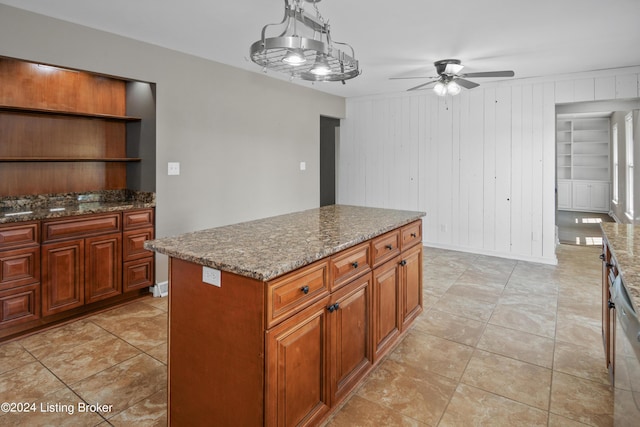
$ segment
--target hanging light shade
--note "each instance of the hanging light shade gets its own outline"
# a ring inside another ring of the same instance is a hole
[[[447,93],[450,95],[454,96],[460,93],[461,89],[460,85],[454,81],[450,81],[447,85]]]
[[[440,81],[438,82],[437,82],[433,88],[434,92],[439,96],[445,96],[447,93],[447,88],[446,83]]]
[[[331,38],[329,25],[321,16],[317,6],[318,0],[284,0],[285,8],[283,20],[278,24],[269,24],[264,26],[261,33],[261,39],[252,44],[250,48],[250,54],[251,60],[265,69],[280,72],[287,74],[292,78],[314,81],[344,81],[358,76],[361,72],[352,47],[346,43],[334,42]],[[305,3],[311,3],[315,12],[315,16],[309,15],[303,8]],[[277,35],[271,37],[266,34],[271,31]],[[349,53],[343,52],[338,45],[347,49]]]

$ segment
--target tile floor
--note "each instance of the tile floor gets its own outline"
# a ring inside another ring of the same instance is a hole
[[[425,248],[424,311],[405,338],[325,425],[329,426],[547,426],[613,425],[613,396],[604,365],[600,333],[600,248],[562,245],[558,248],[558,267],[430,248]],[[0,425],[141,426],[166,426],[166,299],[149,298],[55,329],[0,345],[0,401],[37,402],[36,413],[10,414],[0,413]],[[113,406],[100,412],[77,413],[78,402],[109,404]],[[43,413],[39,403],[60,404]],[[73,416],[64,411],[69,405],[76,409]]]

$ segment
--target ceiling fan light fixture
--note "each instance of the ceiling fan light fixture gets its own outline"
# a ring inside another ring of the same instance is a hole
[[[460,93],[461,92],[461,88],[459,84],[458,84],[454,81],[450,81],[447,85],[447,93],[450,95],[454,96]]]
[[[344,81],[362,74],[353,49],[349,44],[338,42],[332,40],[328,23],[320,14],[317,4],[320,0],[284,0],[285,9],[282,21],[277,24],[268,24],[263,27],[260,40],[253,43],[250,48],[250,57],[253,62],[268,70],[284,73],[290,77],[313,81]],[[311,3],[316,16],[309,15],[302,6],[307,3]],[[275,36],[268,36],[266,32],[271,32],[273,27]],[[316,61],[310,61],[315,55]]]
[[[445,83],[441,82],[437,82],[433,88],[433,91],[439,96],[443,96],[447,95],[447,86]]]

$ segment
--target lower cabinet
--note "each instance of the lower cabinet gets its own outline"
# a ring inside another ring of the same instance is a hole
[[[43,317],[82,306],[84,302],[84,239],[48,244],[42,246],[42,286],[43,290],[42,301],[42,311]]]
[[[403,330],[422,312],[422,288],[421,284],[422,274],[422,252],[423,250],[421,245],[417,245],[407,251],[402,255],[400,263],[400,277],[402,301],[402,326]]]
[[[607,181],[566,180],[558,180],[557,185],[558,196],[557,199],[557,207],[561,210],[568,210],[592,212],[608,212],[610,207],[610,183]]]
[[[329,384],[327,380],[328,352],[327,318],[331,312],[327,309],[330,298],[326,297],[315,304],[266,332],[266,402],[266,425],[285,426],[312,425],[326,414],[330,407]]]
[[[85,293],[85,304],[87,304],[107,298],[118,295],[122,293],[122,256],[121,252],[122,244],[122,237],[120,233],[103,236],[99,236],[85,239],[85,275],[84,279]]]
[[[390,349],[399,335],[401,330],[400,307],[400,265],[398,259],[394,259],[375,269],[373,275],[373,320],[372,324],[373,332],[373,354],[374,360],[377,360]]]

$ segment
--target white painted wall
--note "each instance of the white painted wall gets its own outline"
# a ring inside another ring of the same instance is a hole
[[[156,227],[158,237],[248,220],[319,206],[319,124],[321,115],[342,118],[345,113],[345,99],[263,75],[242,70],[174,51],[5,6],[0,4],[0,55],[114,75],[157,83],[157,194]],[[157,281],[167,280],[167,264],[165,256],[157,256]],[[168,161],[180,162],[181,176],[167,176]],[[300,160],[308,164],[305,173],[299,170]],[[211,49],[216,49],[215,41],[211,41]]]
[[[556,264],[555,247],[555,108],[557,103],[634,98],[638,97],[638,77],[640,68],[631,68],[534,79],[522,79],[494,84],[486,83],[471,91],[464,91],[457,97],[439,98],[429,91],[347,99],[347,118],[341,123],[339,202],[371,206],[422,210],[428,212],[424,222],[424,241],[426,245]]]

